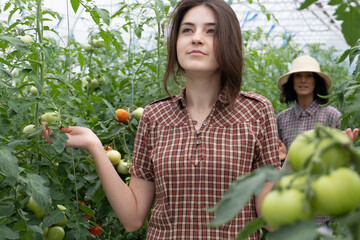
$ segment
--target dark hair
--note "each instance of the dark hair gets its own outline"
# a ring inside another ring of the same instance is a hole
[[[328,89],[327,89],[325,80],[319,75],[317,73],[313,73],[315,81],[315,86],[313,94],[314,94],[314,100],[315,100],[320,104],[324,104],[328,103],[329,99],[320,97],[321,96],[327,96],[328,94]],[[288,80],[282,87],[282,92],[280,96],[280,102],[288,104],[294,101],[297,101],[297,95],[294,89],[294,74],[291,74],[288,79]]]
[[[226,97],[230,103],[234,103],[237,96],[240,91],[242,82],[243,64],[242,39],[240,27],[236,14],[230,6],[223,0],[183,0],[178,2],[170,17],[169,26],[169,35],[167,41],[167,51],[168,55],[166,71],[164,77],[164,89],[170,97],[167,87],[167,82],[171,75],[176,82],[176,76],[183,74],[183,70],[178,62],[176,48],[180,24],[187,11],[194,7],[201,5],[208,7],[214,12],[217,21],[214,42],[215,54],[221,73],[221,79],[222,85],[226,92]]]

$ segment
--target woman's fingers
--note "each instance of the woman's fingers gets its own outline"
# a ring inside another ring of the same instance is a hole
[[[42,133],[43,137],[50,143],[52,144],[53,142],[51,138],[49,137],[52,132],[53,131],[49,128],[45,128],[46,122],[44,122],[40,123],[44,126],[44,128],[41,133]]]

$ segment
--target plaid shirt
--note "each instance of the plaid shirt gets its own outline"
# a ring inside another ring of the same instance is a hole
[[[144,111],[138,129],[130,172],[134,176],[154,182],[156,187],[155,200],[148,228],[147,239],[161,240],[222,239],[228,239],[236,237],[245,224],[257,218],[254,197],[232,221],[219,227],[209,227],[205,225],[214,218],[214,213],[207,212],[205,208],[212,207],[219,202],[231,183],[240,176],[250,172],[262,166],[270,164],[279,168],[277,125],[271,103],[265,97],[252,93],[243,92],[238,95],[233,111],[228,103],[222,91],[211,112],[197,132],[186,108],[185,89],[177,97],[163,99],[147,106]],[[258,231],[247,239],[260,239]]]
[[[304,131],[313,129],[316,123],[326,126],[340,128],[341,122],[340,118],[341,114],[337,109],[331,106],[321,107],[315,100],[311,105],[304,110],[296,103],[294,106],[281,112],[277,117],[277,122],[279,137],[285,145],[287,149],[298,134]]]

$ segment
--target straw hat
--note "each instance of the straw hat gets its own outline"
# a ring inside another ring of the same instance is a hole
[[[301,56],[292,61],[290,71],[284,75],[279,78],[278,82],[278,86],[281,90],[283,86],[286,82],[287,82],[289,77],[292,73],[301,72],[312,72],[316,73],[323,78],[326,84],[327,89],[329,89],[331,85],[332,82],[330,77],[320,71],[320,66],[316,59],[313,58],[309,56]]]

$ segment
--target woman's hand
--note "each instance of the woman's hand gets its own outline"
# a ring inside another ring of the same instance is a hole
[[[358,135],[359,131],[359,130],[360,129],[356,128],[352,130],[350,129],[352,128],[348,128],[344,131],[342,132],[347,135],[353,143],[355,141]]]
[[[67,128],[62,128],[61,131],[65,133],[68,137],[69,138],[67,142],[66,147],[77,148],[81,148],[89,150],[90,147],[95,146],[93,145],[100,142],[100,141],[96,135],[88,128],[75,126],[70,126]],[[42,131],[42,134],[46,140],[50,143],[54,143],[53,142],[50,136],[53,130],[44,128]],[[47,123],[42,123],[43,127]]]

